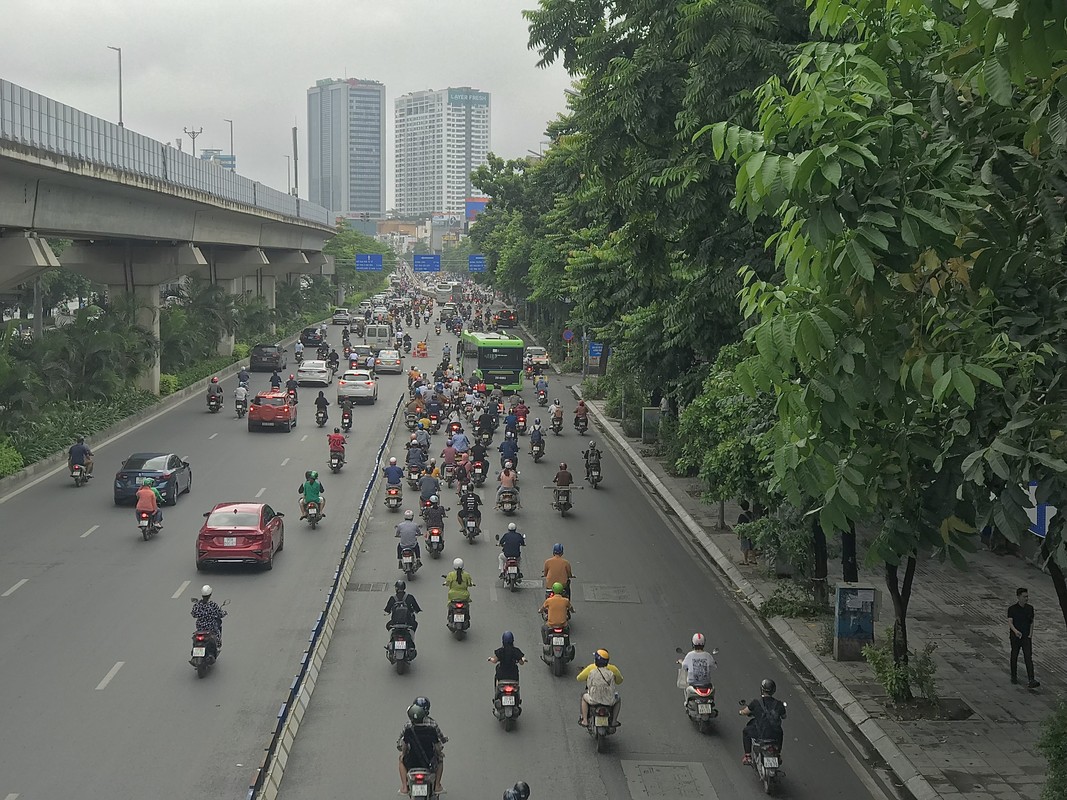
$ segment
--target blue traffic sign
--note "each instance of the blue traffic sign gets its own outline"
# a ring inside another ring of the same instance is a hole
[[[574,338],[574,332],[569,328],[565,328],[562,333],[562,337],[564,341],[569,342]]]
[[[590,341],[588,347],[588,355],[592,358],[598,358],[602,356],[603,352],[603,343]]]
[[[486,261],[484,255],[476,254],[471,254],[468,258],[469,273],[484,273],[486,270]]]
[[[440,255],[428,254],[417,254],[413,256],[413,272],[434,273],[441,271],[441,259]]]
[[[355,267],[356,271],[383,271],[383,258],[382,254],[356,254],[355,259]]]

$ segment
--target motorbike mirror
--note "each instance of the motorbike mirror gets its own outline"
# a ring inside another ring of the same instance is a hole
[[[678,654],[683,654],[684,652],[682,648],[680,647],[676,647],[674,651]]]
[[[747,705],[747,701],[743,700],[738,700],[739,706],[744,707]]]
[[[284,517],[286,513],[282,512],[275,512],[275,515],[278,517]]]
[[[495,542],[499,543],[500,537],[499,535],[495,535],[494,540],[495,538]]]
[[[228,605],[230,601],[231,600],[227,599],[223,601],[221,605],[224,606]]]
[[[209,516],[211,512],[204,512],[202,516],[206,518],[207,517]]]

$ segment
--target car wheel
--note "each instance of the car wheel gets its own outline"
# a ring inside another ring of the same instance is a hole
[[[284,548],[284,530],[279,537],[279,542],[277,547],[276,552],[281,552]]]
[[[247,430],[252,433],[255,429],[255,428],[252,422],[250,420],[248,423]]]
[[[192,481],[192,475],[190,470],[188,482],[187,486],[185,490],[185,493],[191,493]]]
[[[267,561],[263,565],[263,571],[271,571],[273,568],[273,564],[274,556],[272,552],[268,557]]]
[[[195,563],[196,570],[199,572],[205,571],[206,567],[206,563],[196,560]]]
[[[175,478],[175,483],[173,487],[168,495],[166,499],[166,504],[170,506],[175,506],[177,502],[179,492],[177,488],[177,481]]]

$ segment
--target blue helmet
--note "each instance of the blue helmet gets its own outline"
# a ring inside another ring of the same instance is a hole
[[[509,631],[505,631],[502,635],[502,645],[514,645],[514,636],[513,632]]]
[[[564,551],[564,546],[560,543],[555,543],[552,548],[553,555],[562,555]]]
[[[420,696],[415,698],[413,704],[425,710],[428,715],[430,711],[430,700],[424,696]]]

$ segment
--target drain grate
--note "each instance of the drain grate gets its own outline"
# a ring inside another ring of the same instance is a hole
[[[389,588],[389,584],[382,582],[373,582],[369,583],[350,583],[346,590],[347,591],[364,592],[380,592],[385,591]]]
[[[591,602],[642,603],[637,587],[626,585],[582,584],[582,586],[585,600]]]

